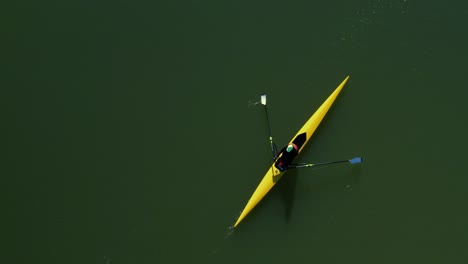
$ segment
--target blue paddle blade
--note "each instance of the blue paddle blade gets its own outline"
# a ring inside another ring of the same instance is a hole
[[[351,159],[348,161],[352,164],[357,164],[362,162],[362,158],[361,157],[358,157]]]

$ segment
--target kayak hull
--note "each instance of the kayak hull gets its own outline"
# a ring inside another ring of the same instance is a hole
[[[350,76],[347,76],[328,98],[327,98],[317,110],[307,121],[291,140],[290,143],[295,143],[299,148],[298,152],[300,153],[312,136],[323,119],[348,80]],[[283,176],[284,172],[279,171],[274,165],[276,163],[273,163],[266,173],[254,192],[234,225],[235,228],[252,210],[265,196],[273,187],[279,179]]]

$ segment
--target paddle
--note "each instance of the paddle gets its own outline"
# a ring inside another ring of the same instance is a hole
[[[349,162],[351,164],[357,164],[362,162],[362,158],[360,157],[356,157],[348,160],[344,160],[329,162],[320,163],[312,164],[293,164],[289,165],[289,168],[297,168],[310,167],[314,167],[327,165],[343,163]]]
[[[278,154],[278,151],[276,145],[273,140],[270,126],[266,102],[267,101],[266,94],[262,94],[261,97],[261,103],[264,107],[266,116],[267,126],[268,126],[269,138],[270,143],[273,157],[273,161],[274,159],[275,161]]]

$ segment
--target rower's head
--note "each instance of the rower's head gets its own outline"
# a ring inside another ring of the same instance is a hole
[[[291,152],[294,148],[293,144],[288,144],[287,148],[286,146],[286,151],[289,152]]]

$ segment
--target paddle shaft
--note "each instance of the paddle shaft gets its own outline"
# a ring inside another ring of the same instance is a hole
[[[322,163],[310,164],[292,164],[288,166],[291,168],[295,168],[312,167],[323,166],[328,165],[342,163],[349,162],[349,160],[343,160],[339,161],[327,162]]]
[[[273,159],[274,161],[278,153],[276,145],[273,140],[272,135],[269,119],[269,117],[267,109],[266,104],[264,106],[266,117],[267,124],[269,135],[269,139],[271,147],[272,155],[273,155]]]

